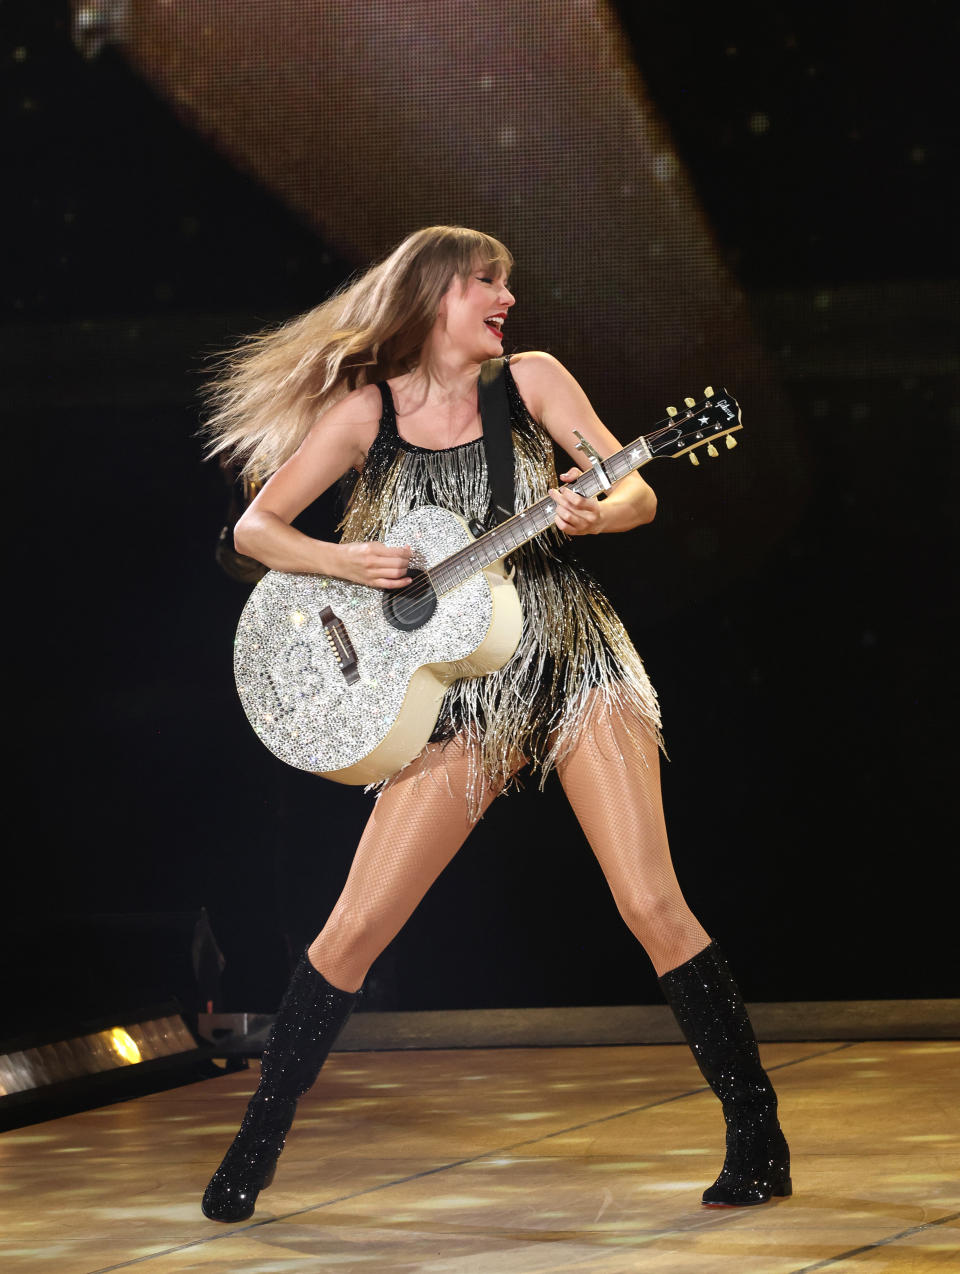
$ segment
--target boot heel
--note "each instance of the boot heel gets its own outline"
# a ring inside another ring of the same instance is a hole
[[[761,1063],[756,1037],[733,975],[713,941],[690,960],[659,977],[660,984],[703,1075],[715,1095],[720,1099],[726,1124],[726,1156],[719,1178],[703,1194],[702,1203],[715,1207],[743,1207],[768,1203],[772,1197],[785,1198],[792,1194],[789,1149],[778,1122],[776,1093]]]
[[[278,1158],[293,1120],[298,1099],[310,1089],[332,1045],[357,1000],[356,994],[342,991],[328,983],[311,965],[305,953],[291,979],[263,1052],[260,1083],[248,1106],[238,1134],[206,1189],[201,1205],[204,1215],[212,1220],[233,1223],[249,1219],[253,1214],[258,1194],[273,1182]]]

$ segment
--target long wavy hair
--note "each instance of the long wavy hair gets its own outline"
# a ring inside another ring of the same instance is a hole
[[[246,478],[261,483],[297,450],[309,430],[328,409],[354,388],[413,370],[436,319],[439,302],[456,275],[465,281],[476,268],[510,271],[513,257],[499,241],[481,232],[457,226],[429,226],[410,235],[388,255],[319,306],[275,328],[247,337],[239,347],[222,356],[206,393],[210,413],[203,427],[208,457],[220,454],[237,464]]]

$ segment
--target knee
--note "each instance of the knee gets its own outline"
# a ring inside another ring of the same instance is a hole
[[[323,958],[338,965],[353,964],[368,966],[379,953],[382,945],[379,941],[375,918],[362,910],[356,909],[346,912],[335,909],[310,948],[312,958],[318,963]]]
[[[675,891],[642,891],[617,900],[618,909],[628,927],[637,939],[646,946],[648,942],[661,942],[664,936],[676,929],[685,927],[690,913],[684,901]]]

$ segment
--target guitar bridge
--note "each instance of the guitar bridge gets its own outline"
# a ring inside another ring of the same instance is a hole
[[[326,636],[337,659],[338,665],[348,685],[351,685],[359,681],[358,658],[343,621],[336,616],[331,607],[327,606],[320,611],[320,616]]]

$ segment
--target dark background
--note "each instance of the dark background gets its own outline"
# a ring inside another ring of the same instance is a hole
[[[765,555],[678,608],[657,604],[599,543],[582,547],[621,611],[661,695],[671,763],[663,768],[668,821],[681,882],[707,929],[724,944],[751,1000],[957,995],[952,558],[957,411],[955,205],[949,131],[956,44],[950,5],[926,4],[618,6],[640,73],[668,125],[800,426],[807,492],[801,513]],[[18,494],[6,541],[17,723],[5,887],[9,927],[48,936],[53,963],[71,957],[56,940],[64,918],[103,912],[189,912],[205,906],[226,962],[220,1008],[273,1009],[297,949],[319,929],[343,879],[371,798],[281,766],[248,729],[231,683],[230,639],[247,590],[217,567],[213,551],[228,510],[229,486],[196,441],[204,359],[243,333],[312,305],[362,262],[347,260],[170,112],[110,47],[89,61],[74,49],[66,5],[4,4],[3,54],[8,95],[5,304],[7,490]],[[433,1008],[655,1002],[659,993],[645,957],[625,931],[555,779],[500,799],[368,979],[366,1008]],[[698,557],[696,497],[685,477],[647,470],[663,504],[686,500],[684,553]],[[652,556],[677,527],[669,515],[641,533]],[[309,525],[329,536],[332,502],[322,501]]]

